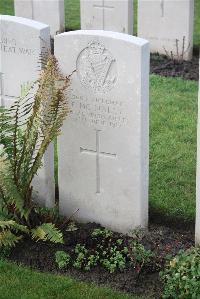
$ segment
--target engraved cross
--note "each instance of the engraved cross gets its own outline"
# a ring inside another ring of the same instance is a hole
[[[1,93],[0,94],[0,98],[1,102],[0,100],[0,106],[4,106],[5,102],[4,104],[4,96],[5,98],[4,89],[4,73],[0,72],[0,87]]]
[[[96,5],[98,4],[93,5],[93,7],[98,9],[102,9],[103,19],[103,28],[102,29],[106,28],[105,27],[105,10],[113,9],[115,7],[111,6],[105,4],[105,0],[102,0],[102,5]]]
[[[166,0],[161,0],[160,4],[161,8],[161,17],[164,17],[164,3],[165,5],[164,1]]]
[[[117,155],[115,154],[100,151],[100,130],[95,130],[96,132],[96,150],[87,149],[82,147],[80,147],[80,151],[81,153],[92,154],[96,155],[96,193],[99,194],[100,194],[100,157],[102,156],[112,158],[116,158]]]

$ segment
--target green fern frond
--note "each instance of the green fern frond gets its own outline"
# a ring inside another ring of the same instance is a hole
[[[31,230],[32,237],[37,240],[50,241],[54,243],[63,243],[63,237],[61,232],[56,228],[54,224],[50,223],[43,223],[43,224],[34,229]]]
[[[0,247],[4,246],[5,247],[14,247],[16,244],[17,243],[22,239],[22,236],[17,236],[14,234],[9,230],[5,231],[0,232]]]
[[[0,195],[0,220],[3,221],[1,220],[6,220],[11,219],[9,217],[9,213],[7,209],[5,208],[3,202],[2,204],[2,199]]]
[[[5,221],[0,220],[0,230],[8,230],[8,229],[12,231],[19,232],[21,232],[28,233],[29,231],[27,227],[23,225],[18,224],[16,221],[12,220],[3,220]]]
[[[15,206],[15,210],[18,211],[23,217],[24,211],[25,213],[24,206],[24,202],[22,196],[21,196],[17,187],[14,181],[13,175],[11,171],[9,161],[2,158],[0,158],[0,188],[2,195],[4,198],[4,202],[6,205],[10,204]]]
[[[20,232],[31,234],[33,238],[38,239],[62,243],[62,234],[53,224],[49,223],[52,219],[46,216],[43,219],[45,223],[33,229],[37,225],[43,221],[40,213],[33,209],[36,207],[32,200],[32,181],[42,164],[42,159],[46,150],[49,145],[60,132],[64,120],[69,113],[67,97],[68,97],[67,90],[70,84],[70,77],[64,77],[60,72],[56,58],[52,54],[44,57],[42,54],[41,58],[44,63],[39,79],[35,82],[29,82],[21,87],[21,95],[9,110],[7,109],[0,110],[0,221],[0,231],[2,240],[8,239],[8,244],[15,244],[21,237],[15,236],[13,231],[19,234]],[[6,241],[1,241],[2,244],[6,244]]]

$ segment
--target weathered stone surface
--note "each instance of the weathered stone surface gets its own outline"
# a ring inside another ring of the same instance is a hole
[[[124,33],[133,34],[133,0],[117,0],[119,1],[113,0],[80,0],[81,12],[81,29],[95,29],[106,30]]]
[[[14,0],[14,6],[15,14],[16,16],[30,19],[33,19],[33,1],[31,0]]]
[[[151,52],[157,52],[163,54],[167,53],[170,57],[172,52],[174,58],[178,59],[183,57],[186,61],[192,58],[193,42],[193,31],[194,9],[194,0],[177,0],[173,1],[165,0],[139,0],[138,3],[138,36],[149,40]],[[184,52],[183,49],[183,44],[184,46]]]
[[[104,31],[94,31],[88,30],[65,33],[55,37],[55,54],[59,62],[62,72],[67,75],[76,70],[72,77],[72,83],[70,93],[70,100],[71,114],[65,122],[58,142],[59,170],[59,195],[60,209],[62,214],[69,216],[78,210],[75,214],[76,219],[86,222],[94,221],[119,232],[127,233],[137,226],[146,226],[148,222],[148,114],[149,104],[148,100],[149,78],[149,43],[142,39],[123,34]]]
[[[50,27],[50,31],[52,36],[56,35],[58,33],[64,32],[65,28],[65,17],[64,0],[16,0],[14,1],[15,5],[15,15],[20,17],[29,18],[49,25]]]
[[[0,18],[0,23],[1,41],[0,46],[1,66],[0,64],[1,82],[2,82],[0,91],[1,97],[1,105],[9,106],[16,97],[20,96],[22,83],[33,82],[38,78],[39,70],[41,69],[40,56],[42,52],[50,46],[50,39],[49,26],[44,24],[27,19],[10,16],[2,16]]]

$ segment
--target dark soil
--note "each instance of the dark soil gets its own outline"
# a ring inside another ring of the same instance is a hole
[[[198,55],[194,55],[192,60],[190,61],[174,61],[168,57],[163,55],[155,54],[151,54],[150,71],[152,73],[168,77],[180,77],[183,79],[190,80],[194,80],[198,81],[199,79],[199,60]]]
[[[137,239],[144,245],[146,249],[150,249],[155,253],[155,257],[151,261],[141,272],[138,276],[138,270],[130,267],[122,271],[118,271],[112,274],[100,266],[97,266],[88,272],[83,270],[76,270],[71,266],[65,270],[59,270],[55,262],[55,252],[58,250],[63,250],[71,254],[73,251],[77,243],[85,244],[87,248],[92,251],[94,244],[91,239],[91,234],[95,228],[99,228],[100,226],[94,223],[82,224],[77,225],[78,230],[72,231],[66,231],[66,227],[63,231],[65,244],[56,244],[40,242],[34,242],[30,239],[26,239],[13,250],[10,257],[11,260],[41,271],[59,273],[72,276],[83,281],[94,282],[99,285],[108,286],[121,291],[142,295],[159,299],[162,291],[162,284],[159,278],[159,271],[164,268],[165,256],[169,254],[173,256],[181,249],[186,249],[194,245],[194,232],[190,230],[183,230],[161,226],[155,224],[151,224],[148,232],[137,234]],[[115,232],[113,235],[113,240],[120,238],[124,240],[125,243],[130,241],[130,237],[124,236]],[[131,238],[136,238],[135,235]]]

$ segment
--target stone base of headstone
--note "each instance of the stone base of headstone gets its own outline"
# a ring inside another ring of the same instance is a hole
[[[55,205],[55,189],[54,168],[54,146],[53,142],[52,142],[47,149],[42,160],[43,165],[36,175],[33,180],[33,198],[36,202],[42,206],[44,206],[49,208],[53,208]]]

